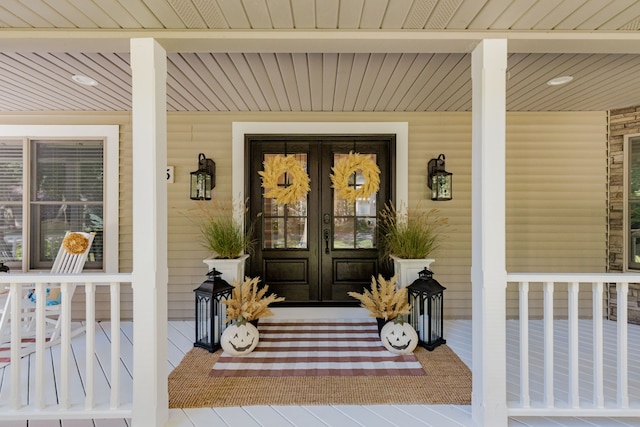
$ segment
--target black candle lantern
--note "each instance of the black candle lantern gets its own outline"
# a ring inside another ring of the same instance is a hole
[[[198,288],[194,290],[195,294],[195,347],[200,347],[212,352],[220,348],[220,340],[222,333],[227,325],[224,321],[226,316],[226,307],[223,302],[231,297],[233,287],[221,278],[221,273],[214,269],[207,274],[208,278]]]
[[[200,153],[198,159],[198,170],[190,173],[191,180],[190,181],[190,198],[194,200],[211,200],[211,191],[215,186],[215,162],[211,159],[207,159],[203,153]]]
[[[428,181],[427,179],[428,186],[431,190],[431,200],[441,201],[450,200],[452,199],[452,173],[445,171],[445,155],[441,154],[435,159],[431,159],[428,163]]]
[[[443,292],[446,288],[439,284],[433,277],[433,272],[426,268],[419,273],[419,278],[406,288],[408,288],[409,302],[411,306],[409,321],[418,334],[419,340],[419,345],[431,351],[440,344],[447,343],[443,336]]]

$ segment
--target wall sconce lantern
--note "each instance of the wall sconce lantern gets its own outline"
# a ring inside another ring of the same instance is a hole
[[[428,164],[428,186],[431,190],[431,200],[442,201],[452,199],[452,173],[445,171],[445,155],[441,154],[435,159],[431,159]]]
[[[419,274],[419,278],[414,281],[411,285],[407,286],[411,308],[409,315],[409,322],[417,332],[419,339],[418,344],[430,351],[441,344],[445,344],[446,340],[443,337],[443,292],[446,288],[439,284],[433,277],[433,272],[429,270],[425,267]]]
[[[223,302],[231,297],[233,286],[221,278],[222,273],[213,268],[207,275],[208,279],[203,282],[195,291],[195,340],[194,347],[204,348],[210,352],[214,352],[221,347],[220,342],[221,336],[227,325],[224,321],[226,317],[226,306]]]
[[[191,180],[190,187],[190,198],[194,200],[211,200],[211,191],[215,186],[215,162],[211,159],[207,159],[203,153],[200,153],[198,157],[198,170],[190,173]]]

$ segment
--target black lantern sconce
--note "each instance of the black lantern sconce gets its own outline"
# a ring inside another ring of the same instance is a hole
[[[441,154],[435,159],[431,159],[428,164],[428,186],[431,190],[431,200],[442,201],[452,199],[452,173],[445,171],[445,155]]]
[[[194,200],[211,200],[211,191],[215,186],[215,162],[211,159],[207,159],[203,153],[200,153],[198,157],[198,170],[190,173],[190,198]]]
[[[221,336],[227,325],[224,321],[226,317],[226,306],[223,302],[231,297],[233,287],[227,282],[222,279],[219,271],[213,269],[207,274],[208,278],[195,291],[195,340],[194,347],[198,347],[206,349],[210,352],[214,352],[221,347],[220,342]]]
[[[0,262],[0,272],[9,273],[11,269],[2,262]]]
[[[446,288],[439,284],[433,277],[433,272],[426,268],[419,273],[419,278],[407,287],[411,308],[409,316],[409,321],[418,334],[419,340],[418,344],[430,351],[441,344],[445,344],[447,342],[443,337],[443,292]]]

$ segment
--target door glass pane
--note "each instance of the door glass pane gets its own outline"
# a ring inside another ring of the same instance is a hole
[[[376,218],[357,218],[356,237],[356,248],[376,248],[375,239],[375,234]]]
[[[284,218],[268,217],[264,218],[263,225],[263,246],[266,248],[285,248]]]
[[[333,247],[336,249],[351,249],[355,247],[354,222],[354,217],[342,217],[340,218],[335,218],[334,231],[334,238]]]
[[[306,235],[307,237],[307,218],[305,217],[295,218],[289,217],[287,223],[287,248],[306,248],[307,246]]]
[[[0,261],[11,265],[12,261],[22,261],[22,231],[23,225],[22,208],[23,186],[23,156],[22,141],[10,141],[0,141]]]
[[[333,192],[334,219],[335,223],[333,241],[333,247],[336,249],[365,249],[376,248],[375,234],[376,216],[376,204],[377,194],[373,194],[366,198],[357,198],[355,202],[351,202],[341,197],[335,192]],[[349,185],[356,189],[361,188],[364,183],[364,177],[361,171],[357,170],[349,179]],[[347,154],[334,154],[334,165],[342,159],[348,156]],[[369,154],[370,158],[377,163],[377,158],[376,154]]]
[[[299,249],[308,247],[307,210],[307,197],[292,204],[282,205],[277,204],[274,199],[266,198],[263,195],[263,213],[262,218],[263,224],[262,243],[264,249],[287,249],[294,248]],[[307,164],[307,154],[301,153],[293,155],[299,162],[304,171],[308,171]],[[291,177],[285,173],[278,178],[278,184],[284,187],[291,184]],[[285,155],[284,153],[276,154],[264,154],[264,161],[278,155]]]

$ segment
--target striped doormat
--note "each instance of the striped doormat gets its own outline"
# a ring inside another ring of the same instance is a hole
[[[210,375],[217,377],[257,377],[261,376],[278,377],[306,376],[420,376],[426,373],[414,354],[400,355],[389,352],[381,343],[375,320],[350,319],[346,320],[284,320],[280,321],[267,319],[259,323],[260,342],[254,351],[244,356],[233,356],[224,352],[213,366]]]

